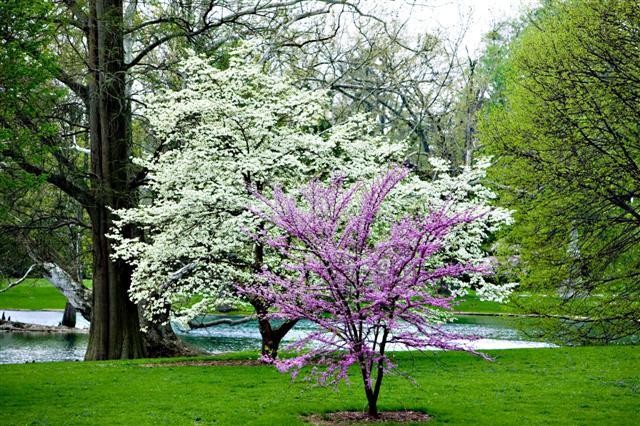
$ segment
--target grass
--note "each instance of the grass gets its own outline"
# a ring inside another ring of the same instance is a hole
[[[457,305],[452,308],[456,311],[462,312],[483,313],[518,313],[521,311],[510,301],[503,303],[488,301],[484,301],[479,298],[473,290],[463,298]],[[510,297],[518,297],[516,293]]]
[[[45,279],[27,279],[25,282],[7,291],[0,294],[0,309],[45,310],[62,310],[65,306],[66,300],[60,292]],[[518,312],[517,307],[511,303],[502,304],[494,302],[482,301],[476,296],[474,292],[470,292],[461,303],[454,308],[456,311],[467,312],[496,313],[509,313]],[[245,311],[234,311],[227,314],[250,314],[253,312]],[[91,280],[85,280],[85,285],[91,288]]]
[[[64,310],[67,299],[52,285],[45,279],[29,279],[17,286],[7,291],[0,294],[0,309],[42,310]],[[91,280],[85,280],[84,285],[91,288]]]
[[[142,361],[120,361],[116,362],[26,364],[0,366],[0,424],[98,424],[175,425],[210,424],[293,425],[302,423],[301,416],[311,413],[365,409],[364,396],[355,371],[351,387],[340,386],[337,392],[298,381],[292,383],[289,377],[268,366],[167,366],[156,368],[143,367]],[[397,354],[397,363],[417,381],[418,387],[397,376],[386,378],[380,400],[382,410],[412,409],[426,412],[434,418],[430,424],[521,425],[640,424],[640,346],[611,346],[495,351],[489,353],[496,359],[492,363],[463,353]]]

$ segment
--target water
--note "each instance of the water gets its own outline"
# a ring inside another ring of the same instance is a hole
[[[63,311],[24,311],[0,310],[0,317],[4,312],[5,318],[9,318],[13,321],[51,326],[57,326],[62,322]],[[85,329],[89,329],[89,322],[85,320],[79,313],[76,317],[76,328]]]
[[[37,333],[33,332],[25,333],[15,333],[0,333],[0,364],[7,363],[44,362],[42,361],[70,361],[83,360],[88,342],[88,334],[72,333],[57,334],[47,333]]]
[[[70,361],[83,359],[88,340],[87,333],[0,333],[0,363],[15,363],[51,361]],[[447,330],[463,335],[473,335],[479,337],[479,341],[465,342],[475,349],[499,349],[549,347],[547,343],[530,341],[517,327],[517,323],[526,320],[521,318],[490,317],[484,316],[465,316],[446,326]],[[260,349],[260,336],[256,320],[234,326],[221,325],[210,328],[185,331],[175,327],[177,333],[187,343],[210,353],[218,353]],[[4,311],[6,316],[11,316],[12,320],[49,325],[57,325],[61,320],[63,312],[47,311]],[[313,325],[302,320],[286,337],[287,341],[295,341],[313,329]],[[88,328],[88,323],[78,315],[77,327]],[[403,350],[398,347],[390,350]],[[228,317],[235,319],[242,317]]]

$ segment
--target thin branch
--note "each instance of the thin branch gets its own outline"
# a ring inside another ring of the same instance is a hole
[[[18,280],[12,283],[11,283],[6,287],[2,289],[0,289],[0,293],[1,293],[5,292],[14,287],[20,284],[25,281],[25,280],[32,271],[37,265],[33,263],[28,269],[24,275]]]
[[[225,324],[228,325],[237,325],[249,322],[257,319],[257,316],[255,314],[239,319],[235,320],[230,318],[223,318],[205,322],[201,321],[190,320],[188,323],[189,327],[195,329],[212,327],[213,326]]]

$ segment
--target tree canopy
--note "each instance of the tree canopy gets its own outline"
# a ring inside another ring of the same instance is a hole
[[[506,64],[506,83],[503,102],[490,106],[482,124],[481,139],[497,157],[492,177],[506,205],[516,209],[514,226],[509,236],[511,253],[517,254],[523,284],[544,291],[562,288],[563,298],[559,306],[535,306],[530,308],[544,314],[562,314],[574,324],[562,330],[566,338],[589,338],[609,340],[637,332],[640,325],[640,266],[638,252],[640,248],[640,101],[640,6],[639,2],[571,0],[564,2],[549,2],[536,15],[512,44]],[[597,302],[586,300],[587,295],[596,296]]]

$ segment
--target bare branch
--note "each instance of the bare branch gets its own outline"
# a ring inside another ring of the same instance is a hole
[[[210,321],[205,322],[201,321],[192,320],[188,322],[189,327],[193,329],[206,328],[218,325],[224,325],[222,324],[231,325],[237,325],[249,322],[257,319],[257,315],[249,315],[251,316],[244,317],[240,319],[235,320],[230,318],[222,318]]]
[[[11,283],[6,287],[2,289],[0,289],[0,293],[1,293],[5,292],[14,287],[20,284],[25,281],[28,276],[37,265],[33,263],[28,269],[24,275],[19,279]]]

